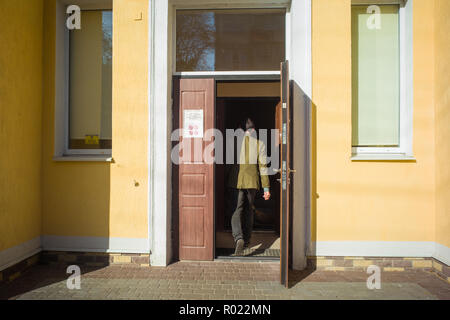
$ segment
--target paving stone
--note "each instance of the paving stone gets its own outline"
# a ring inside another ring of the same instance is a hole
[[[378,299],[450,299],[450,284],[432,272],[418,269],[402,269],[415,262],[409,261],[405,263],[400,260],[393,260],[396,265],[387,272],[383,272],[381,276],[382,285],[381,290],[368,290],[366,284],[368,275],[363,268],[361,271],[327,271],[322,269],[290,272],[290,288],[288,289],[278,283],[279,264],[270,262],[252,263],[221,262],[217,263],[176,263],[166,268],[154,267],[141,268],[124,265],[113,265],[102,268],[82,268],[81,290],[68,290],[66,283],[68,275],[64,267],[52,265],[33,265],[27,273],[11,282],[0,285],[0,299],[61,300],[80,299],[146,299],[150,300],[161,299],[212,299],[219,300],[250,299]],[[338,261],[343,267],[348,263],[343,259]],[[400,272],[394,270],[406,270]]]

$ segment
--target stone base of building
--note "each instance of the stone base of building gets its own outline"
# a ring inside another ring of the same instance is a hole
[[[114,264],[129,264],[148,267],[150,263],[150,254],[118,253],[85,252],[71,252],[49,251],[45,251],[41,253],[40,262],[46,264],[51,264],[74,265],[96,267],[102,267]]]
[[[5,282],[10,282],[16,279],[21,276],[24,272],[40,261],[41,253],[37,253],[28,258],[5,269],[1,271],[0,272],[0,283]]]
[[[434,272],[438,276],[450,283],[450,267],[443,263],[433,258],[413,258],[391,257],[341,257],[319,256],[309,256],[307,264],[308,268],[325,270],[330,271],[366,271],[369,266],[378,266],[382,272],[400,272],[410,270],[422,270]]]
[[[112,253],[90,252],[71,252],[49,251],[43,251],[32,256],[20,262],[1,271],[0,272],[0,283],[13,281],[35,264],[45,264],[72,265],[96,267],[105,267],[111,265],[132,265],[142,267],[149,267],[149,254]]]

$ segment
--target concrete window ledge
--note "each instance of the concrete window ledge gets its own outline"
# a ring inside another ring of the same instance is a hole
[[[351,156],[351,160],[354,161],[416,161],[415,157],[403,154],[382,154],[380,153],[376,154],[372,154],[366,153],[368,154],[354,154]]]
[[[58,162],[110,162],[110,163],[114,162],[114,161],[111,155],[72,155],[68,156],[55,156],[53,157],[53,161]]]

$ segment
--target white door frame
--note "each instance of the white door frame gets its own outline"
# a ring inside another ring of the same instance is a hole
[[[290,60],[291,77],[302,89],[305,95],[303,101],[310,101],[312,90],[311,61],[311,0],[193,0],[149,0],[149,142],[149,196],[148,219],[149,244],[151,249],[150,264],[156,266],[166,266],[171,262],[172,254],[172,230],[171,222],[172,218],[171,151],[172,113],[172,77],[175,70],[174,51],[175,47],[173,29],[176,8],[260,8],[287,7],[286,22],[286,58]],[[310,199],[307,195],[309,191],[310,179],[309,174],[310,170],[305,169],[305,210],[294,215],[293,236],[293,269],[303,269],[306,265],[306,251],[310,241],[304,239],[310,239],[309,220]],[[310,142],[306,151],[309,157]]]

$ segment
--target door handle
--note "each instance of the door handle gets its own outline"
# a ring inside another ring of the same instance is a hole
[[[295,173],[298,172],[294,169],[289,169],[289,173]],[[281,173],[281,169],[273,169],[274,171],[279,173],[280,171]],[[281,183],[281,177],[280,179],[276,179],[277,182]],[[290,183],[290,178],[287,178],[287,182]]]
[[[298,172],[294,169],[289,169],[289,173],[295,173]],[[274,172],[279,173],[281,172],[281,169],[273,169]]]
[[[277,182],[281,183],[281,179],[276,179]],[[287,182],[290,183],[290,178],[287,178]]]

